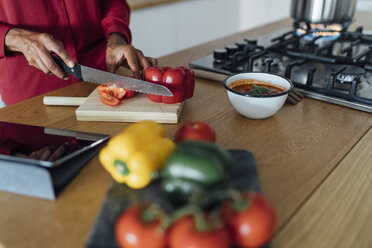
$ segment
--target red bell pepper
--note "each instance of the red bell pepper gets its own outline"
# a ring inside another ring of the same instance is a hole
[[[186,90],[185,95],[187,100],[188,99],[192,97],[194,93],[195,85],[195,79],[194,72],[190,69],[186,67],[178,67],[176,68],[182,69],[185,73],[185,92]]]
[[[112,84],[103,84],[97,87],[101,102],[107,105],[114,106],[119,105],[121,100],[121,99],[133,97],[135,94],[135,92],[123,88],[117,87],[114,83]]]
[[[184,67],[178,67],[174,68],[166,67],[151,67],[146,70],[145,75],[146,81],[153,83],[162,85],[166,87],[171,91],[173,95],[172,97],[149,94],[147,95],[150,100],[154,102],[161,103],[167,103],[169,104],[181,102],[193,96],[195,85],[195,79],[193,71],[191,69]]]

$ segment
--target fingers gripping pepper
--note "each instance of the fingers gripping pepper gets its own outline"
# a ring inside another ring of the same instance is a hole
[[[100,162],[116,181],[120,183],[125,183],[132,188],[139,189],[148,185],[152,179],[152,174],[162,168],[171,152],[175,149],[175,145],[173,141],[164,137],[165,131],[161,124],[149,121],[144,121],[131,125],[121,133],[113,137],[101,151],[99,155]]]

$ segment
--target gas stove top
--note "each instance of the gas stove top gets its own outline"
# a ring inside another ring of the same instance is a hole
[[[352,32],[343,30],[337,37],[310,37],[305,34],[300,34],[294,29],[285,28],[256,38],[250,37],[223,48],[215,49],[212,54],[191,62],[190,67],[228,75],[238,73],[255,71],[268,72],[286,77],[292,80],[296,89],[308,97],[360,110],[372,113],[372,32],[363,32],[362,27]]]

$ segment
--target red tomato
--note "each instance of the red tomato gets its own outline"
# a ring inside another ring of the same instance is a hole
[[[118,243],[120,247],[127,248],[164,248],[166,244],[166,239],[164,233],[160,232],[158,228],[160,224],[159,220],[156,220],[146,225],[141,219],[141,209],[139,205],[134,205],[125,211],[117,220],[115,228],[115,236]]]
[[[111,106],[115,106],[120,104],[120,100],[117,98],[104,92],[101,92],[100,97],[101,102],[107,105]]]
[[[274,211],[270,204],[260,195],[253,193],[249,193],[244,196],[252,203],[247,208],[239,212],[234,211],[230,204],[225,204],[223,207],[223,214],[231,230],[235,244],[241,247],[250,248],[260,247],[267,243],[275,230],[276,220],[276,216]]]
[[[228,230],[225,226],[220,228],[207,231],[197,231],[194,226],[194,218],[191,216],[185,216],[174,223],[170,228],[168,237],[169,237],[168,243],[171,248],[225,248],[229,248],[231,243],[230,240],[230,235]]]
[[[179,142],[183,140],[197,140],[208,141],[214,143],[216,140],[216,136],[215,132],[207,123],[203,122],[190,122],[181,126],[178,130],[175,135],[175,142]]]

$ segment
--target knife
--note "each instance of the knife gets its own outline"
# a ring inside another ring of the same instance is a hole
[[[61,58],[53,55],[52,56],[53,59],[64,72],[73,74],[79,81],[83,81],[90,82],[98,84],[113,83],[118,87],[127,89],[133,91],[149,94],[161,95],[168,96],[173,96],[172,92],[164,86],[136,79],[115,74],[81,65],[76,63],[73,68],[68,67]]]

